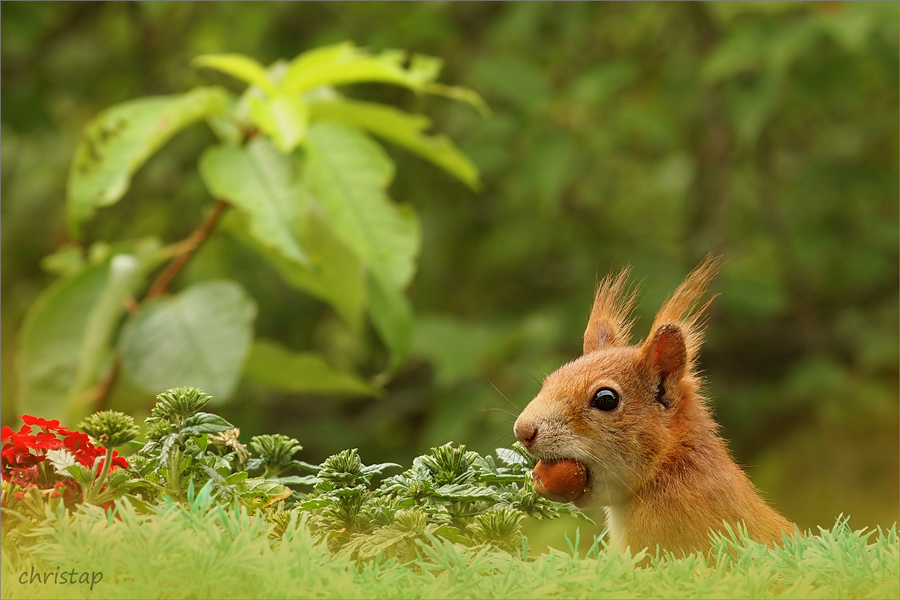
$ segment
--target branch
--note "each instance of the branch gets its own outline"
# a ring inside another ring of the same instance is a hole
[[[218,200],[212,211],[196,230],[185,240],[181,244],[184,248],[166,267],[157,277],[150,286],[144,298],[145,301],[161,295],[167,292],[169,284],[191,258],[199,246],[203,243],[217,223],[228,204],[222,200]]]
[[[228,205],[224,200],[218,200],[211,212],[195,231],[187,238],[178,244],[181,249],[151,284],[142,302],[146,301],[166,293],[171,282],[195,253],[198,248],[207,238],[218,222]],[[121,357],[117,354],[109,371],[104,379],[99,382],[89,393],[99,411],[105,409],[108,402],[110,393],[119,373],[121,361]],[[130,302],[125,301],[129,312],[137,312],[139,304],[129,298]]]
[[[121,358],[117,351],[109,371],[103,379],[88,393],[90,401],[95,402],[95,410],[105,410],[108,408],[109,396],[113,386],[117,379],[119,374],[121,362]]]

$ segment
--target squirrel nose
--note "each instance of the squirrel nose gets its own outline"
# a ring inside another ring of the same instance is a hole
[[[514,433],[517,439],[527,448],[531,447],[535,440],[538,434],[538,427],[532,423],[528,423],[517,420],[514,426]]]

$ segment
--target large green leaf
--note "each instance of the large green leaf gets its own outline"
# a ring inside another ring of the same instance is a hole
[[[288,153],[295,149],[305,135],[309,121],[309,108],[306,102],[295,96],[279,93],[266,98],[256,97],[250,97],[250,116],[252,120],[264,133],[270,137],[277,148],[284,153]]]
[[[366,130],[386,140],[404,147],[420,155],[450,173],[474,189],[480,188],[478,168],[444,135],[429,136],[423,133],[432,125],[426,116],[409,114],[391,107],[375,103],[352,101],[340,102],[315,102],[310,105],[311,118],[315,120],[324,120],[337,121]]]
[[[308,157],[304,172],[304,181],[325,209],[329,221],[337,235],[356,252],[373,273],[388,287],[402,289],[408,284],[414,273],[416,256],[420,246],[420,224],[411,206],[397,206],[387,197],[385,190],[393,175],[393,165],[380,146],[359,131],[342,125],[330,123],[319,123],[310,127],[305,143]]]
[[[112,335],[124,312],[124,301],[132,292],[141,279],[142,270],[140,261],[134,255],[120,254],[103,263],[85,268],[72,276],[58,281],[43,292],[28,311],[20,336],[17,363],[21,387],[18,402],[19,410],[49,418],[79,419],[84,414],[91,399],[83,394],[97,381],[108,357]]]
[[[192,386],[205,390],[219,401],[229,398],[237,383],[252,339],[256,307],[255,303],[238,284],[230,281],[212,281],[193,285],[177,295],[151,301],[127,321],[121,336],[122,366],[131,379],[148,392],[157,393],[173,387]]]
[[[204,434],[217,433],[233,428],[233,425],[220,416],[214,414],[203,412],[199,412],[187,418],[182,425],[180,434],[183,438],[200,436]]]
[[[191,63],[196,67],[209,67],[228,74],[260,88],[268,93],[275,93],[275,88],[264,66],[252,58],[239,54],[212,54],[198,56]]]
[[[254,343],[244,369],[244,375],[249,379],[279,389],[293,392],[304,393],[337,395],[380,396],[380,391],[367,383],[354,374],[343,372],[331,366],[320,356],[314,353],[306,352],[300,353],[291,351],[273,342],[265,340],[258,340]]]
[[[408,60],[406,52],[398,50],[386,50],[377,55],[370,54],[367,50],[355,47],[351,41],[314,49],[300,55],[291,61],[280,84],[280,89],[289,94],[296,94],[319,87],[341,85],[363,82],[379,82],[403,86],[415,91],[442,95],[471,104],[484,115],[490,111],[481,97],[470,89],[435,83],[443,64],[439,58],[415,54]]]
[[[77,235],[83,222],[91,217],[98,207],[114,204],[125,194],[135,171],[158,149],[178,132],[193,123],[224,110],[227,104],[227,95],[220,87],[197,88],[181,95],[142,98],[117,105],[105,110],[87,125],[83,138],[75,153],[68,180],[67,195],[69,227]]]
[[[295,237],[295,231],[299,217],[305,205],[302,188],[296,180],[297,168],[292,157],[282,155],[266,139],[258,138],[251,141],[246,147],[218,146],[211,148],[204,153],[200,161],[200,174],[212,197],[225,200],[245,213],[250,219],[250,233],[257,242],[282,254],[285,258],[308,265],[308,256]]]
[[[356,254],[337,238],[319,208],[313,205],[300,217],[298,234],[301,245],[307,251],[308,263],[301,263],[287,259],[282,254],[260,243],[250,234],[247,218],[237,213],[232,213],[223,220],[223,226],[230,234],[251,247],[276,269],[287,283],[328,303],[350,327],[355,332],[361,332],[367,300],[365,269]]]
[[[351,41],[339,44],[315,49],[304,53],[292,60],[281,83],[281,88],[290,93],[298,93],[325,85],[338,85],[365,81],[384,82],[419,89],[436,79],[442,66],[440,59],[418,55],[414,56],[408,69],[403,66],[407,59],[406,51],[388,50],[376,55],[369,54],[366,50],[355,47]]]

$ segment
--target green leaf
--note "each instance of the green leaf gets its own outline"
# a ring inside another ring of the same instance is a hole
[[[227,476],[225,479],[226,484],[233,485],[248,479],[249,475],[247,472],[242,471],[242,472],[233,473]]]
[[[351,41],[335,45],[315,49],[302,54],[292,60],[281,83],[281,88],[288,93],[298,93],[325,85],[340,85],[365,81],[389,83],[416,89],[420,89],[437,78],[441,67],[440,59],[430,57],[416,56],[407,70],[402,66],[406,61],[406,52],[396,50],[387,50],[377,55],[370,55],[366,50],[355,47]]]
[[[330,506],[336,503],[337,499],[334,497],[317,497],[305,500],[298,505],[299,509],[305,511],[314,510]]]
[[[249,231],[255,241],[266,247],[274,250],[290,260],[308,265],[308,256],[296,239],[295,231],[299,217],[306,203],[303,192],[296,179],[296,166],[293,158],[282,155],[266,140],[257,138],[251,141],[246,147],[218,146],[208,149],[200,159],[200,174],[211,195],[216,198],[225,200],[246,214],[250,220]]]
[[[124,302],[140,282],[142,273],[138,259],[132,255],[122,254],[115,256],[110,260],[107,279],[102,292],[91,311],[86,324],[85,334],[79,349],[79,360],[71,390],[71,394],[78,394],[87,389],[96,381],[106,359],[114,331],[124,310]]]
[[[66,277],[67,276],[75,275],[87,266],[83,251],[80,246],[72,245],[63,245],[53,253],[40,260],[41,268],[46,272]]]
[[[73,276],[57,281],[40,295],[28,311],[20,334],[17,364],[21,387],[18,402],[19,409],[48,418],[79,419],[88,408],[75,406],[91,400],[79,396],[96,382],[107,358],[113,332],[125,311],[124,302],[140,281],[141,265],[134,255],[119,254],[104,263],[86,268]]]
[[[403,548],[409,542],[412,535],[389,527],[384,527],[376,530],[370,534],[365,536],[359,545],[358,558],[363,561],[374,559],[379,555],[384,554],[384,558],[389,558],[396,555],[399,549]]]
[[[487,114],[489,109],[479,95],[470,89],[443,85],[435,82],[441,70],[443,62],[439,58],[416,54],[412,55],[408,67],[403,67],[407,62],[407,53],[397,50],[386,50],[377,55],[370,54],[367,50],[355,47],[351,41],[340,44],[314,49],[299,55],[290,63],[279,87],[286,93],[295,94],[323,86],[335,86],[363,82],[378,82],[403,86],[415,91],[436,94],[469,103],[483,114]]]
[[[530,460],[524,457],[514,450],[506,448],[498,448],[494,451],[500,459],[505,463],[511,465],[519,464],[531,468]]]
[[[308,262],[303,264],[287,259],[283,255],[260,243],[249,233],[247,219],[235,212],[223,219],[223,227],[232,235],[252,248],[274,267],[288,284],[306,292],[330,304],[354,332],[361,332],[367,300],[364,268],[356,254],[337,238],[321,211],[312,206],[300,218],[298,235],[300,243],[307,254]]]
[[[466,546],[470,546],[474,543],[470,539],[461,534],[459,529],[450,525],[441,525],[432,532],[433,534],[444,538],[452,542],[462,544]]]
[[[305,135],[310,118],[310,109],[306,102],[297,97],[284,94],[276,94],[268,98],[250,97],[250,114],[252,122],[271,138],[275,146],[283,153],[288,154],[299,145]]]
[[[768,50],[772,42],[771,33],[759,27],[750,27],[724,38],[709,54],[703,63],[699,74],[702,82],[711,83],[727,79],[741,73],[754,72],[767,64]]]
[[[403,361],[409,353],[412,344],[415,323],[412,308],[404,295],[397,290],[386,286],[371,275],[368,279],[369,313],[374,327],[391,353],[390,361],[385,371],[376,381],[380,383],[396,373]]]
[[[404,147],[430,161],[456,177],[475,190],[480,188],[478,168],[444,135],[429,136],[423,133],[431,126],[431,122],[426,116],[409,114],[391,107],[373,103],[353,101],[315,102],[310,105],[311,119],[336,121],[366,130],[388,141]]]
[[[223,111],[227,104],[227,95],[220,87],[198,88],[181,95],[142,98],[117,105],[105,110],[87,125],[81,142],[76,150],[69,174],[67,189],[67,204],[69,227],[74,235],[78,235],[82,223],[93,216],[97,208],[116,203],[127,191],[132,176],[150,156],[178,132],[197,121]]]
[[[268,505],[280,500],[287,498],[292,494],[291,490],[280,483],[259,477],[245,479],[237,483],[236,488],[242,502],[254,508]]]
[[[248,83],[259,87],[269,94],[275,93],[275,87],[268,75],[265,67],[255,60],[244,55],[238,54],[212,54],[198,56],[192,61],[193,67],[209,67],[230,75]]]
[[[176,386],[193,386],[205,390],[220,401],[227,399],[235,388],[252,338],[257,306],[238,284],[230,281],[211,281],[193,285],[174,297],[160,298],[149,303],[127,321],[121,337],[122,367],[134,382],[149,392],[156,393]]]
[[[321,481],[316,475],[308,475],[306,476],[289,476],[272,478],[271,480],[287,485],[315,485]]]
[[[187,437],[196,437],[211,433],[217,433],[235,428],[234,426],[222,417],[211,413],[199,412],[186,419],[181,428],[181,432],[183,439]]]
[[[439,487],[435,488],[434,493],[439,496],[446,498],[457,500],[475,500],[491,498],[495,496],[498,491],[492,487],[486,487],[474,486],[466,484],[447,484]]]
[[[319,355],[307,352],[303,353],[293,352],[271,341],[265,340],[255,340],[244,368],[244,374],[247,378],[275,388],[299,393],[334,394],[377,396],[381,395],[380,391],[353,374],[340,371],[330,365]]]
[[[322,205],[336,234],[359,255],[375,275],[389,287],[402,290],[409,282],[415,270],[415,259],[420,247],[420,224],[412,208],[399,206],[390,201],[385,191],[393,176],[393,165],[380,147],[361,132],[339,124],[319,123],[310,127],[305,143],[308,157],[304,172],[304,179],[312,192]]]
[[[391,468],[396,467],[400,469],[401,465],[396,463],[377,463],[379,464],[368,465],[362,467],[362,472],[367,475],[372,474],[381,474],[382,471],[387,468]]]

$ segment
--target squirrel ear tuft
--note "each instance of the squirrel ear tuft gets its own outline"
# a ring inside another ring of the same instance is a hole
[[[662,381],[674,374],[677,377],[683,369],[687,362],[687,351],[685,339],[680,327],[674,323],[666,323],[657,328],[648,339],[643,348],[644,359],[649,367],[654,371],[660,374]]]
[[[631,328],[635,322],[629,318],[634,305],[637,292],[636,288],[630,291],[626,290],[631,268],[627,266],[615,276],[611,274],[602,280],[598,286],[588,324],[584,334],[583,354],[587,354],[606,347],[628,345]]]
[[[703,330],[705,322],[705,312],[714,297],[706,300],[707,290],[710,282],[717,272],[721,260],[709,255],[698,267],[694,269],[663,305],[655,318],[645,345],[647,347],[657,343],[667,345],[661,340],[657,342],[656,337],[662,334],[671,326],[678,330],[678,335],[681,340],[680,345],[684,348],[685,356],[682,362],[687,365],[687,371],[693,371],[693,366],[703,340]]]

